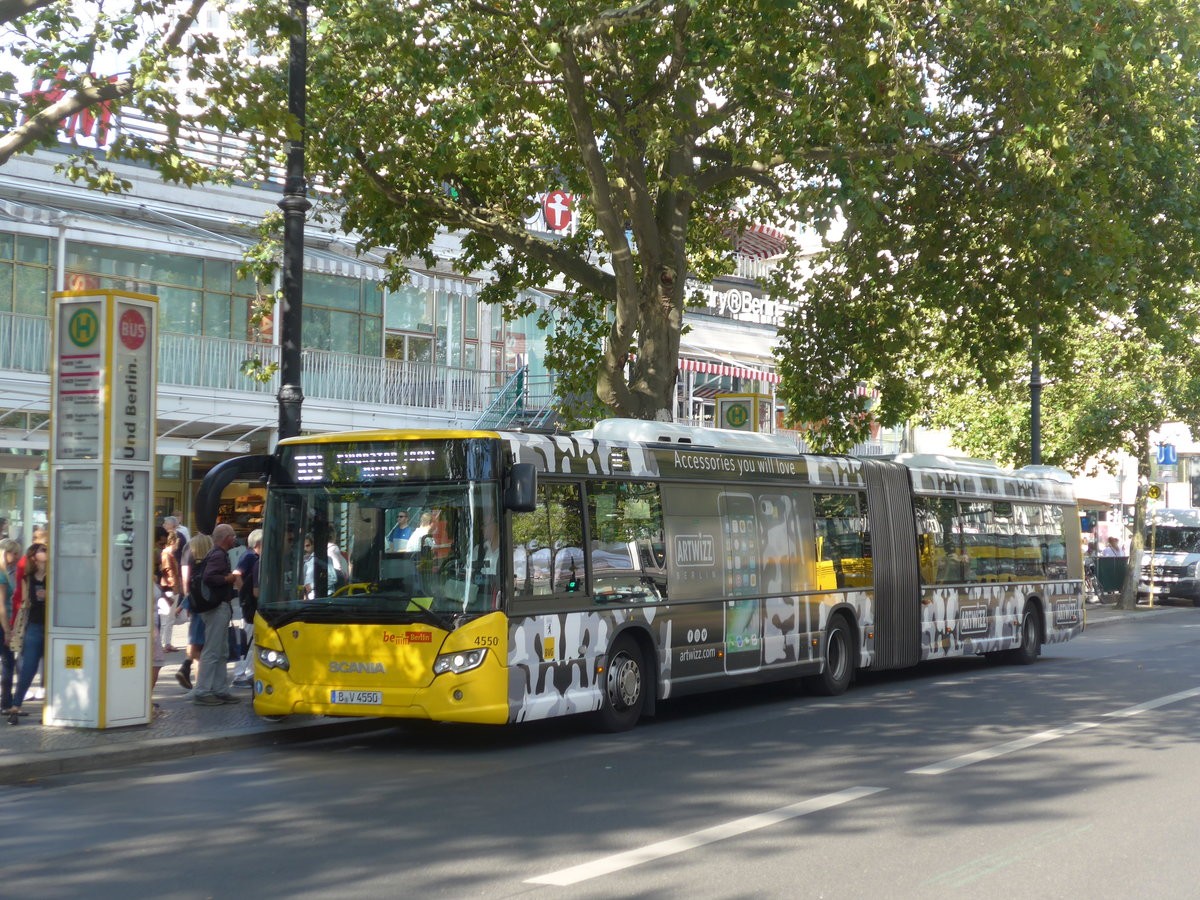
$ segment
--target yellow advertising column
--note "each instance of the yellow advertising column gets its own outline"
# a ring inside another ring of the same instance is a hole
[[[49,725],[103,728],[149,723],[151,716],[150,688],[153,536],[152,501],[155,466],[157,297],[120,291],[74,291],[54,294],[50,526],[46,670],[48,685],[44,722]]]

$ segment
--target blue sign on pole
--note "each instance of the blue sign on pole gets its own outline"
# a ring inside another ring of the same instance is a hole
[[[1161,443],[1157,445],[1157,463],[1161,466],[1174,466],[1178,464],[1176,447],[1172,444],[1166,443]]]

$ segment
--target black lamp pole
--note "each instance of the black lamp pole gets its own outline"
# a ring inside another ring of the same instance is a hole
[[[289,0],[289,12],[295,26],[290,38],[288,66],[288,110],[300,129],[297,138],[288,141],[284,193],[278,204],[284,213],[282,280],[282,295],[280,303],[280,333],[281,339],[279,405],[279,438],[299,436],[303,395],[301,385],[301,349],[303,309],[303,264],[305,216],[311,205],[306,196],[304,133],[306,122],[307,0]]]
[[[1031,340],[1032,348],[1031,359],[1030,400],[1030,428],[1031,434],[1030,461],[1031,465],[1041,465],[1041,401],[1043,384],[1040,372],[1040,352],[1039,348],[1040,326],[1039,322],[1035,319]]]
[[[1030,416],[1031,438],[1030,461],[1032,465],[1041,465],[1041,399],[1043,383],[1040,374],[1040,363],[1039,358],[1035,349],[1032,364],[1030,391]]]

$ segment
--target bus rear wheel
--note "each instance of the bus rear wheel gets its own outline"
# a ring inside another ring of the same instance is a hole
[[[811,693],[826,696],[835,696],[843,693],[848,689],[853,675],[855,655],[850,628],[844,617],[839,615],[832,619],[827,628],[825,640],[824,666],[821,673],[804,679],[804,686]]]
[[[1008,652],[1007,660],[1012,663],[1022,665],[1028,665],[1034,663],[1041,653],[1041,630],[1039,617],[1035,604],[1030,602],[1025,605],[1020,623],[1020,634],[1021,642],[1020,646]]]
[[[601,729],[608,732],[619,732],[628,730],[635,726],[640,718],[644,704],[646,679],[643,655],[637,643],[628,637],[617,640],[609,654],[607,669],[603,674],[601,707],[598,713],[598,724]]]

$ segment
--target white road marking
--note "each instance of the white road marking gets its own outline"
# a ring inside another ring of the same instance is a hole
[[[956,757],[937,763],[910,770],[906,774],[923,775],[938,775],[980,762],[1021,750],[1090,728],[1095,727],[1100,723],[1083,722],[1062,728],[1053,729]]]
[[[635,866],[777,824],[784,821],[817,812],[886,790],[886,788],[859,786],[809,799],[776,809],[738,819],[675,838],[662,841],[564,869],[527,879],[526,883],[566,886]]]
[[[1200,687],[1198,687],[1162,697],[1140,704],[1104,714],[1107,717],[1125,718],[1166,705],[1200,695]]]
[[[1053,729],[911,770],[906,774],[921,775],[938,775],[1067,736],[1098,726],[1100,722],[1077,722],[1069,726]],[[1103,714],[1103,718],[1125,718],[1200,695],[1200,687],[1168,695],[1139,704]]]

